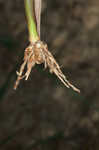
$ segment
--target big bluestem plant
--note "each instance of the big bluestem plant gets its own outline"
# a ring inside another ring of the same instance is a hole
[[[41,41],[40,36],[40,28],[41,10],[41,4],[42,0],[24,0],[25,11],[26,15],[28,28],[29,34],[29,39],[30,43],[28,47],[25,49],[24,56],[24,61],[20,68],[19,72],[17,72],[17,76],[18,76],[14,86],[14,89],[16,89],[21,79],[25,78],[25,80],[27,80],[33,67],[36,65],[34,64],[41,64],[43,63],[45,68],[49,68],[50,73],[54,73],[61,81],[67,88],[72,88],[74,91],[79,92],[81,91],[78,89],[69,82],[66,77],[62,72],[59,65],[58,64],[53,56],[48,49],[48,45]],[[27,67],[27,69],[25,73],[24,74],[24,69],[26,65]]]

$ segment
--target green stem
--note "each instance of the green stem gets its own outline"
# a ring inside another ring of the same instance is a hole
[[[34,0],[24,0],[25,8],[25,9],[27,20],[28,25],[29,37],[30,42],[37,42],[35,41],[39,40],[39,36],[37,32],[37,28],[35,18],[35,13],[33,8]]]

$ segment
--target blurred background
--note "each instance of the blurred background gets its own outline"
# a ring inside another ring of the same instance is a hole
[[[16,72],[19,68],[23,58],[24,50],[28,44],[28,34],[24,9],[23,0],[0,0],[0,72],[0,150],[67,150],[99,150],[99,64],[99,1],[97,0],[47,0],[43,0],[42,14],[41,33],[42,40],[48,43],[49,49],[59,63],[64,73],[73,84],[81,90],[81,94],[76,93],[70,89],[67,89],[53,74],[51,75],[48,70],[44,70],[42,65],[37,66],[33,69],[28,81],[22,81],[16,91],[13,90],[13,86],[16,79]]]

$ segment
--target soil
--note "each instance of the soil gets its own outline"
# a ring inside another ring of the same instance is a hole
[[[44,0],[42,10],[41,35],[41,39],[48,43],[49,49],[59,63],[63,72],[72,83],[81,90],[81,94],[75,93],[72,89],[68,89],[58,80],[54,74],[50,74],[48,70],[44,70],[44,65],[37,65],[33,69],[28,81],[22,81],[16,91],[13,90],[13,86],[16,79],[16,71],[19,70],[23,58],[24,50],[28,45],[28,33],[24,9],[23,1],[17,0],[0,0],[0,53],[1,51],[0,60],[0,150],[67,150],[99,150],[99,85],[99,67],[98,63],[99,57],[99,2],[96,0],[60,0],[62,1],[54,0],[55,1]]]

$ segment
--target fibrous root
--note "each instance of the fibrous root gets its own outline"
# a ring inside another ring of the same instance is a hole
[[[50,53],[48,49],[47,44],[46,44],[41,41],[36,41],[38,42],[32,43],[25,49],[24,57],[24,61],[20,68],[20,70],[21,71],[17,72],[17,76],[18,76],[14,86],[14,89],[16,89],[19,84],[20,80],[24,78],[26,79],[24,80],[27,80],[30,74],[32,67],[36,66],[34,65],[36,64],[40,64],[44,63],[45,70],[48,67],[50,71],[50,73],[54,73],[61,81],[67,88],[71,88],[70,87],[75,91],[79,93],[80,91],[79,89],[74,86],[68,81],[66,77],[62,72],[59,65],[58,64],[51,53]],[[24,69],[27,64],[27,70],[25,74],[23,76]]]

